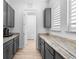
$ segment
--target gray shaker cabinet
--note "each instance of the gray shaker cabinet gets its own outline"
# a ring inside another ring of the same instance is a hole
[[[44,13],[44,28],[51,28],[51,8],[45,8]]]
[[[3,45],[3,59],[12,59],[13,55],[13,40],[11,40],[7,42]]]
[[[55,52],[46,42],[45,44],[45,59],[54,59],[54,52]]]
[[[14,26],[14,17],[15,19],[14,15],[15,17],[15,12],[13,8],[8,4],[6,0],[3,0],[3,25],[4,27],[8,27],[13,28]]]
[[[49,49],[48,51],[48,48],[45,48],[45,59],[54,59],[54,57],[51,53]]]
[[[45,49],[45,44],[44,46],[45,42],[41,39],[41,53],[42,59],[44,59],[45,55],[44,57],[45,53],[44,55]]]
[[[55,52],[55,59],[64,59],[59,53]]]
[[[14,44],[13,48],[14,48],[13,52],[14,56],[16,52],[16,39],[14,38],[13,42],[14,40],[13,44],[14,42],[13,46]]]
[[[7,42],[3,44],[3,59],[12,59],[12,58],[15,54],[17,50],[19,47],[19,36],[16,37]]]
[[[14,27],[14,11],[12,7],[8,4],[8,15],[7,26],[10,27]]]
[[[9,59],[8,52],[8,50],[9,52],[8,47],[7,47],[3,49],[3,59]]]
[[[13,43],[9,45],[8,48],[9,52],[8,50],[8,58],[11,59],[12,59],[13,55]]]
[[[7,22],[8,14],[7,9],[8,11],[7,5],[8,5],[6,1],[4,0],[3,1],[3,26],[6,27],[7,27]]]
[[[15,42],[13,42],[14,44],[13,49],[14,47],[13,54],[15,55],[19,47],[19,36],[18,36],[12,40]]]
[[[39,39],[38,37],[38,49],[40,53],[41,51],[41,39],[38,35]]]
[[[38,42],[38,49],[41,54],[42,58],[43,59],[44,59],[45,56],[44,55],[45,50],[44,52],[45,49],[45,44],[44,46],[45,42],[39,37]]]
[[[49,44],[44,41],[41,37],[39,37],[38,42],[38,47],[42,57],[42,59],[64,59],[61,55],[50,46],[49,45]]]
[[[16,52],[18,50],[19,46],[19,36],[17,36],[16,39]]]

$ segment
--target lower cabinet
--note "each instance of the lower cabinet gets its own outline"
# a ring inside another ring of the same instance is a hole
[[[3,45],[4,46],[3,49],[3,59],[12,59],[13,55],[13,40],[10,41]]]
[[[46,45],[44,45],[45,43],[39,36],[38,43],[38,50],[40,51],[42,58],[42,59],[46,59],[44,58],[44,54],[45,50],[44,52],[45,48],[44,46]]]
[[[14,48],[13,52],[14,56],[17,51],[19,47],[19,37],[17,37],[13,39],[14,43],[13,41],[14,45],[13,48]]]
[[[55,59],[64,59],[59,53],[55,52]]]
[[[3,59],[8,59],[6,55],[7,55],[7,51],[6,50],[8,49],[3,49]]]
[[[53,55],[52,55],[48,49],[49,48],[45,48],[45,59],[54,59]]]
[[[45,45],[45,59],[54,59],[54,51],[46,42]]]
[[[48,46],[50,45],[46,43],[43,39],[39,37],[38,43],[38,47],[42,57],[42,59],[64,59],[61,55],[54,50],[51,46]]]
[[[44,46],[44,41],[41,40],[41,51],[42,59],[44,59],[44,49],[45,51]]]
[[[8,51],[9,59],[12,59],[13,55],[13,43],[8,46]]]
[[[19,46],[19,37],[20,36],[16,37],[16,52],[18,50]]]
[[[3,44],[3,59],[13,59],[11,58],[15,55],[16,51],[19,47],[19,37],[18,36],[16,37],[13,39],[12,39],[9,41]]]
[[[13,48],[14,48],[13,52],[14,56],[16,52],[16,39],[12,40],[14,41],[13,44],[14,45]]]
[[[38,49],[40,53],[41,51],[41,38],[38,36],[39,37],[38,42]]]
[[[3,49],[3,59],[9,59],[9,47],[5,47],[7,48]]]

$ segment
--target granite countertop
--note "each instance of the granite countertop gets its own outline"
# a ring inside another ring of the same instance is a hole
[[[11,36],[9,37],[3,37],[3,43],[5,43],[14,38],[20,35],[18,34],[20,33],[16,33]]]
[[[76,40],[73,40],[65,38],[60,37],[53,35],[43,34],[38,35],[46,42],[56,51],[66,59],[76,59]]]

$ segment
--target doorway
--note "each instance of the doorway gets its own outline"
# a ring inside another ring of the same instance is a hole
[[[30,14],[24,14],[23,25],[23,32],[24,36],[23,34],[24,40],[25,46],[27,42],[27,40],[33,39],[31,40],[36,40],[36,15]]]

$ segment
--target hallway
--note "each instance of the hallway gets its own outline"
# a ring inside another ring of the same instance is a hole
[[[17,52],[13,58],[14,59],[42,59],[42,58],[38,50],[36,49],[36,45],[34,40],[28,40],[28,42],[25,48],[21,49]]]

